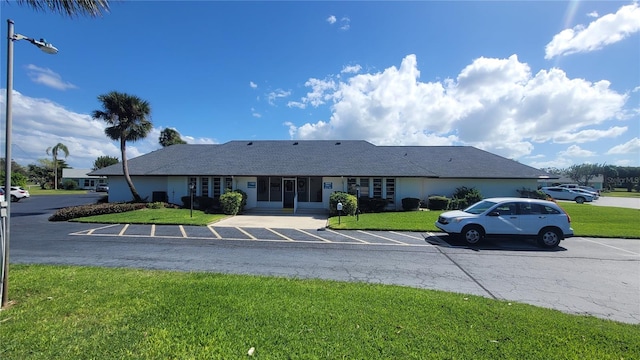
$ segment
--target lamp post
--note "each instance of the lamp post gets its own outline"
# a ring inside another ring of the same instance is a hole
[[[360,189],[360,184],[356,184],[356,204],[357,204],[356,209],[356,221],[359,221],[359,215],[360,211],[359,207]]]
[[[193,182],[192,181],[189,185],[190,195],[190,216],[192,219],[193,215],[193,205],[194,195],[196,188],[196,184]]]
[[[6,132],[5,143],[5,203],[2,204],[3,208],[1,213],[3,222],[2,231],[2,273],[0,287],[0,292],[2,293],[1,306],[4,307],[8,304],[8,271],[9,257],[10,223],[11,159],[11,142],[12,120],[12,102],[13,80],[13,41],[27,40],[48,54],[56,54],[59,50],[44,40],[45,39],[36,40],[23,35],[14,33],[14,22],[8,18],[7,69],[6,104],[6,123],[5,128]]]

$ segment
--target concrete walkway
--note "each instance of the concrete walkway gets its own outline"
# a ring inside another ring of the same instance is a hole
[[[267,214],[250,214],[238,215],[224,219],[213,224],[215,227],[251,227],[286,228],[309,229],[314,229],[325,228],[327,224],[328,215],[324,214]]]
[[[619,207],[636,209],[640,209],[640,198],[636,198],[614,197],[600,196],[599,199],[589,203],[598,206],[602,206]]]

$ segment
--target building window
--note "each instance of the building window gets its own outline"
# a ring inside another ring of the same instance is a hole
[[[270,186],[269,195],[270,193],[269,200],[272,202],[277,202],[282,201],[282,191],[281,187],[282,183],[282,178],[280,177],[270,177]]]
[[[388,204],[394,204],[395,200],[395,179],[386,179],[386,198],[388,202]]]
[[[308,185],[309,189],[309,201],[312,202],[322,202],[322,190],[323,192],[322,183],[322,178],[320,177],[309,177],[309,181]]]
[[[367,178],[360,178],[360,196],[363,197],[369,197],[369,179]]]
[[[201,196],[206,197],[210,196],[209,195],[209,178],[207,177],[202,177],[200,178],[201,188]]]
[[[228,190],[233,190],[233,178],[229,177],[226,177],[225,180],[225,187],[224,192],[226,192]]]
[[[382,178],[374,178],[373,181],[373,198],[382,198]]]
[[[197,191],[197,178],[195,177],[189,177],[188,180],[187,189],[187,193],[190,194],[191,190],[191,188],[192,184],[196,186],[195,188]],[[197,193],[194,193],[194,195],[197,195]]]
[[[357,187],[356,189],[357,179],[355,178],[348,178],[347,181],[347,192],[355,196],[357,193]]]
[[[267,177],[258,177],[257,180],[257,201],[269,201],[269,178]]]
[[[214,177],[213,180],[213,197],[215,198],[219,198],[221,194],[221,178],[219,177]]]
[[[307,177],[298,177],[296,183],[297,181],[297,190],[298,202],[308,202],[309,200],[309,178]]]

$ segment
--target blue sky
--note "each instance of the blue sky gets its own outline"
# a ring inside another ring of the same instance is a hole
[[[378,145],[471,145],[532,166],[564,168],[573,164],[596,163],[640,167],[640,7],[637,2],[601,1],[304,2],[126,1],[111,2],[111,12],[100,18],[68,18],[57,14],[37,12],[14,2],[0,1],[2,40],[7,38],[7,18],[15,21],[15,32],[35,39],[44,38],[60,50],[57,55],[47,55],[25,41],[14,42],[13,159],[23,166],[47,157],[46,148],[62,142],[69,148],[68,164],[75,168],[90,168],[99,155],[120,156],[118,145],[104,136],[104,122],[91,119],[91,111],[101,108],[96,96],[113,90],[133,94],[150,102],[154,129],[145,140],[127,144],[129,159],[160,148],[158,137],[162,128],[175,128],[188,143],[222,143],[233,140],[362,139]],[[0,111],[4,120],[6,85],[6,39],[0,48],[1,70]]]

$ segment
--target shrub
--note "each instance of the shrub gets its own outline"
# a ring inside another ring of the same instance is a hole
[[[403,198],[402,201],[402,207],[404,211],[414,211],[419,209],[421,201],[417,198]]]
[[[220,196],[220,203],[223,213],[229,215],[236,215],[241,209],[243,198],[242,193],[233,191],[231,192],[226,192]]]
[[[152,209],[161,209],[165,207],[165,203],[163,202],[152,202],[147,204],[147,208]]]
[[[522,189],[518,189],[517,191],[522,198],[526,198],[539,199],[546,200],[548,197],[545,193],[540,190],[534,190],[528,189],[523,187]]]
[[[79,188],[77,182],[73,180],[69,179],[68,179],[64,181],[62,185],[64,190],[74,190]]]
[[[428,201],[428,208],[431,210],[443,210],[447,209],[448,205],[449,205],[450,199],[444,196],[429,196]]]
[[[449,209],[462,209],[467,207],[483,199],[483,197],[479,191],[475,188],[469,188],[462,186],[463,187],[458,187],[454,193],[452,201],[449,204]]]
[[[355,196],[345,192],[337,191],[330,194],[330,215],[334,216],[338,214],[337,209],[337,205],[340,201],[343,205],[342,215],[355,215],[356,213],[357,202]]]
[[[50,216],[48,221],[66,221],[77,218],[98,215],[118,213],[142,209],[146,207],[147,205],[143,203],[106,203],[102,204],[96,204],[76,206],[59,209]]]
[[[359,207],[360,212],[375,213],[383,212],[389,202],[385,199],[379,198],[372,198],[365,196],[361,196],[359,199],[358,209]]]

